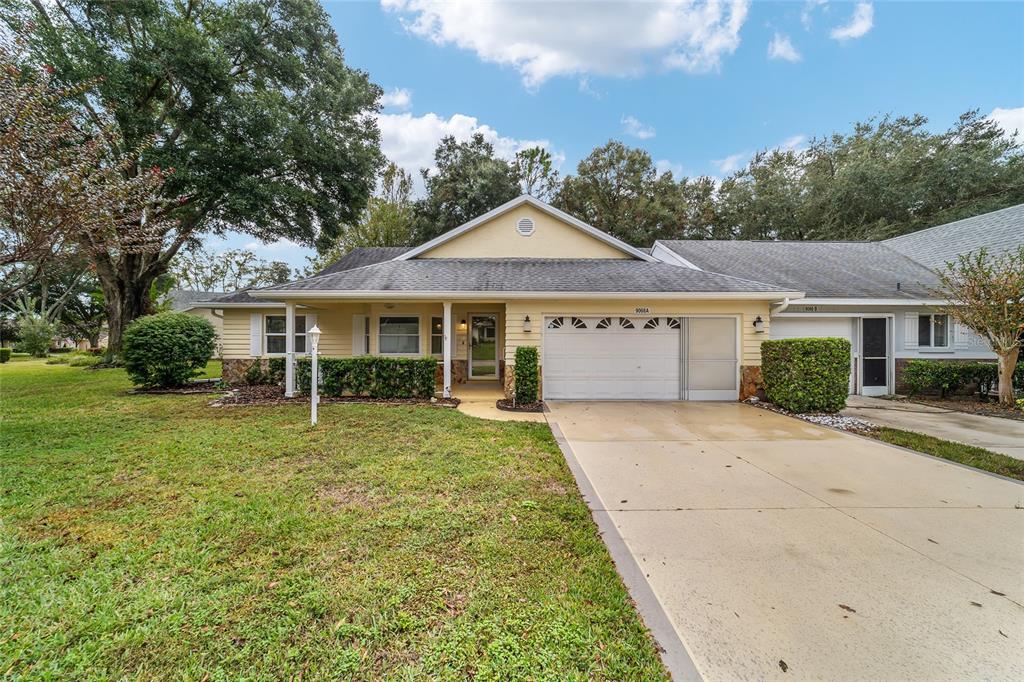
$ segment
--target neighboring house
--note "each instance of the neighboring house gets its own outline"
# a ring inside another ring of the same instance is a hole
[[[879,242],[658,241],[651,252],[660,259],[687,267],[762,280],[807,293],[805,297],[774,308],[771,315],[770,338],[834,336],[850,339],[853,349],[850,392],[868,395],[883,395],[904,389],[900,378],[907,361],[917,358],[950,360],[963,359],[996,359],[985,340],[940,311],[945,301],[936,299],[939,280],[935,271],[962,255],[984,248],[996,256],[1024,245],[1024,204]]]
[[[966,219],[933,227],[882,241],[881,243],[933,269],[942,270],[947,262],[955,262],[959,256],[985,248],[991,255],[1001,255],[1024,245],[1024,203],[996,211]]]
[[[501,382],[508,390],[518,346],[537,346],[541,353],[541,394],[548,399],[691,399],[734,400],[752,395],[760,383],[760,347],[771,308],[804,295],[801,289],[758,281],[760,272],[734,276],[668,264],[532,197],[521,196],[423,245],[408,249],[357,249],[313,278],[222,296],[199,305],[223,310],[224,379],[239,381],[254,360],[307,353],[306,331],[316,325],[321,329],[320,353],[326,356],[379,355],[397,357],[436,356],[445,395],[459,383],[479,381]],[[294,393],[294,371],[290,366],[286,376],[286,393]]]
[[[210,292],[176,289],[166,292],[165,302],[169,304],[170,309],[175,312],[184,312],[207,320],[212,324],[216,332],[218,341],[214,357],[220,357],[222,352],[221,348],[223,335],[223,311],[219,309],[196,304],[207,302],[223,295],[222,292]]]

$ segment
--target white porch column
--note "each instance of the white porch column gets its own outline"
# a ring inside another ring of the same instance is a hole
[[[443,302],[443,398],[451,398],[452,368],[452,302]]]
[[[295,350],[294,346],[295,334],[295,303],[286,303],[286,361],[285,384],[285,396],[290,398],[294,396],[295,390]]]

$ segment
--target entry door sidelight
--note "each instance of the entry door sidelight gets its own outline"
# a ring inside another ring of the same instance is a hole
[[[862,318],[861,367],[861,379],[862,395],[885,395],[889,393],[888,384],[888,318]]]
[[[497,346],[497,316],[493,314],[487,315],[470,315],[470,343],[469,374],[471,378],[497,378],[498,373]]]

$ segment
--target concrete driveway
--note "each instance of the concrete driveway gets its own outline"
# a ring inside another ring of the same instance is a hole
[[[847,408],[841,413],[885,426],[927,434],[935,437],[976,446],[1024,460],[1024,421],[966,413],[917,403],[896,401],[862,396],[849,396]]]
[[[552,403],[548,417],[642,614],[666,651],[665,657],[677,678],[702,677],[707,680],[816,679],[881,680],[904,679],[1024,679],[1024,485],[925,456],[741,404],[683,403]]]

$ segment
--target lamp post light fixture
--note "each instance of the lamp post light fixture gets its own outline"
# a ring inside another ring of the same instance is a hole
[[[318,404],[319,400],[318,389],[318,346],[321,334],[321,331],[316,324],[306,332],[311,345],[311,389],[310,393],[311,401],[311,425],[316,426],[318,419]]]
[[[753,322],[753,326],[756,333],[764,333],[764,322],[760,315],[758,315]]]

